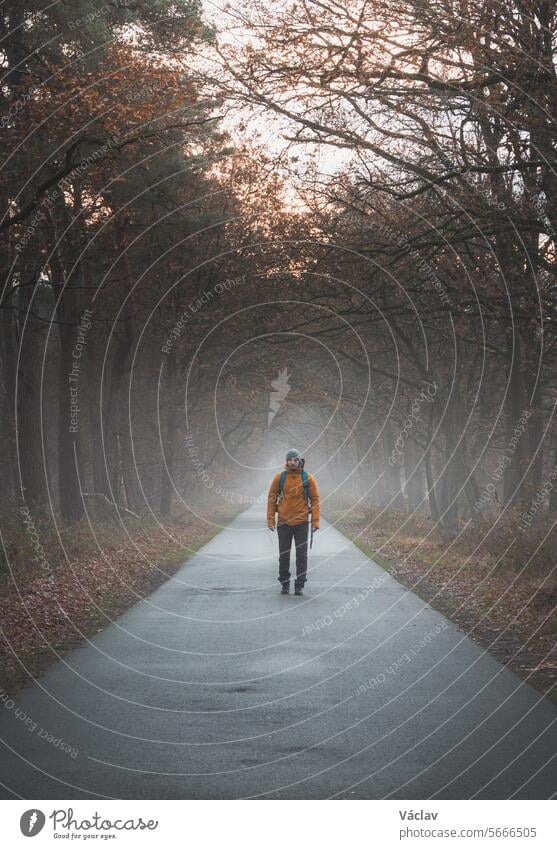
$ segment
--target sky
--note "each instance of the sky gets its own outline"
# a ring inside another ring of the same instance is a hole
[[[288,171],[298,171],[303,174],[305,162],[309,165],[310,158],[317,166],[318,172],[324,175],[331,175],[346,166],[350,159],[350,152],[327,145],[303,145],[291,146],[289,156],[286,149],[290,143],[285,137],[285,125],[284,120],[271,116],[253,116],[247,111],[239,111],[225,119],[224,125],[234,139],[250,138],[273,157],[284,156],[289,164]],[[239,46],[249,40],[249,35],[238,28],[237,20],[234,14],[234,0],[203,0],[206,19],[216,25],[221,38]],[[299,194],[296,189],[296,179],[292,176],[290,193],[290,199],[294,205]],[[297,157],[295,163],[291,157]]]

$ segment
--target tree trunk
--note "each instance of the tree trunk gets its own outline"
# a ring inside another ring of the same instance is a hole
[[[1,331],[0,336],[0,358],[2,373],[2,395],[0,437],[2,465],[5,470],[2,499],[12,501],[16,497],[17,473],[15,442],[15,354],[16,332],[15,320],[10,310],[3,308],[0,312]]]
[[[523,399],[521,365],[521,343],[519,334],[515,328],[509,335],[507,350],[507,360],[510,377],[507,395],[505,429],[505,441],[504,450],[509,461],[505,467],[503,493],[503,500],[506,505],[512,505],[517,499],[523,465],[523,434],[517,434],[516,429],[520,429],[520,421],[523,408]]]
[[[440,518],[440,513],[436,496],[435,485],[432,462],[432,455],[433,449],[432,438],[435,415],[435,405],[431,404],[429,408],[428,422],[426,442],[426,449],[424,455],[424,462],[431,520],[434,522],[438,522]]]
[[[72,261],[76,255],[75,246],[71,246],[69,236],[59,241],[59,224],[63,226],[69,222],[69,215],[64,200],[61,196],[57,201],[55,214],[50,217],[56,246],[50,260],[53,287],[56,302],[55,318],[58,323],[59,346],[58,387],[58,479],[60,512],[63,519],[74,522],[84,516],[84,508],[80,478],[83,473],[81,461],[81,429],[83,425],[84,398],[85,394],[83,370],[86,347],[79,338],[80,315],[78,287],[84,285],[78,261],[72,275]],[[64,246],[69,257],[66,268],[60,254]]]
[[[404,460],[405,490],[408,506],[410,512],[421,508],[423,500],[423,465],[418,446],[410,436],[406,441],[404,447]]]
[[[175,446],[178,416],[174,397],[175,381],[175,368],[174,355],[170,354],[164,365],[165,375],[165,396],[164,401],[166,408],[166,419],[164,431],[162,464],[161,473],[161,486],[160,509],[161,515],[166,516],[170,515],[174,490],[174,466]]]
[[[405,510],[405,504],[401,485],[399,460],[394,458],[395,440],[394,440],[390,423],[387,421],[383,429],[383,444],[385,464],[385,483],[387,502],[386,506],[392,510]],[[393,458],[393,463],[389,462],[389,458]]]
[[[43,339],[47,326],[28,314],[35,286],[25,286],[19,292],[19,306],[21,310],[22,324],[28,316],[21,336],[17,374],[17,440],[18,486],[22,500],[36,510],[42,511],[46,505],[47,497],[46,478],[42,444],[40,403],[41,381],[40,371]]]

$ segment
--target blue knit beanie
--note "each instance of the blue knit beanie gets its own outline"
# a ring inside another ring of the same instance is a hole
[[[291,449],[287,451],[286,456],[286,460],[297,458],[301,459],[301,455],[299,451],[296,449]]]

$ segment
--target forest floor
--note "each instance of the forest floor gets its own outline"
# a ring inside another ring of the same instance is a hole
[[[482,546],[482,529],[469,527],[450,537],[433,529],[431,520],[382,511],[378,507],[344,511],[327,511],[327,517],[368,556],[388,571],[402,584],[448,618],[470,638],[551,700],[557,703],[557,578],[554,565],[555,539],[549,547],[549,561],[540,560],[540,546],[530,545],[535,555],[529,558],[519,552],[506,556],[505,531],[501,531]],[[527,568],[517,568],[520,558]],[[513,527],[506,527],[509,536]]]
[[[0,690],[11,695],[34,679],[61,657],[101,631],[126,610],[151,593],[179,569],[183,562],[230,522],[239,509],[225,506],[217,516],[213,509],[210,521],[190,515],[187,520],[165,524],[163,528],[152,520],[126,522],[126,526],[110,523],[94,525],[95,539],[84,523],[58,527],[65,551],[51,528],[36,522],[37,535],[48,558],[39,565],[33,559],[28,540],[23,535],[10,553],[10,567],[4,560],[0,574]]]

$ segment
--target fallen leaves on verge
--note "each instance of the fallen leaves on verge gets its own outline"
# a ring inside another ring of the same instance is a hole
[[[65,564],[53,566],[51,571],[25,571],[22,577],[15,573],[0,593],[0,619],[3,635],[0,645],[1,684],[11,690],[15,679],[25,680],[25,666],[33,674],[39,657],[51,655],[49,662],[55,661],[56,653],[65,651],[83,640],[83,636],[101,632],[111,619],[149,594],[179,567],[199,541],[208,535],[208,525],[200,520],[194,520],[185,525],[171,525],[160,531],[135,534],[132,541],[124,545],[120,543],[106,547],[95,555],[89,554]]]
[[[365,515],[339,520],[338,528],[366,548],[389,562],[389,570],[394,578],[440,611],[472,639],[543,692],[548,694],[557,684],[557,616],[556,612],[557,584],[555,577],[536,574],[535,570],[526,570],[519,575],[518,570],[504,564],[495,569],[495,557],[490,553],[478,553],[472,558],[467,551],[452,548],[449,557],[443,543],[430,537],[425,541],[429,528],[423,527],[423,534],[413,528],[406,537],[399,527],[382,526],[380,521],[370,522],[370,517]]]

